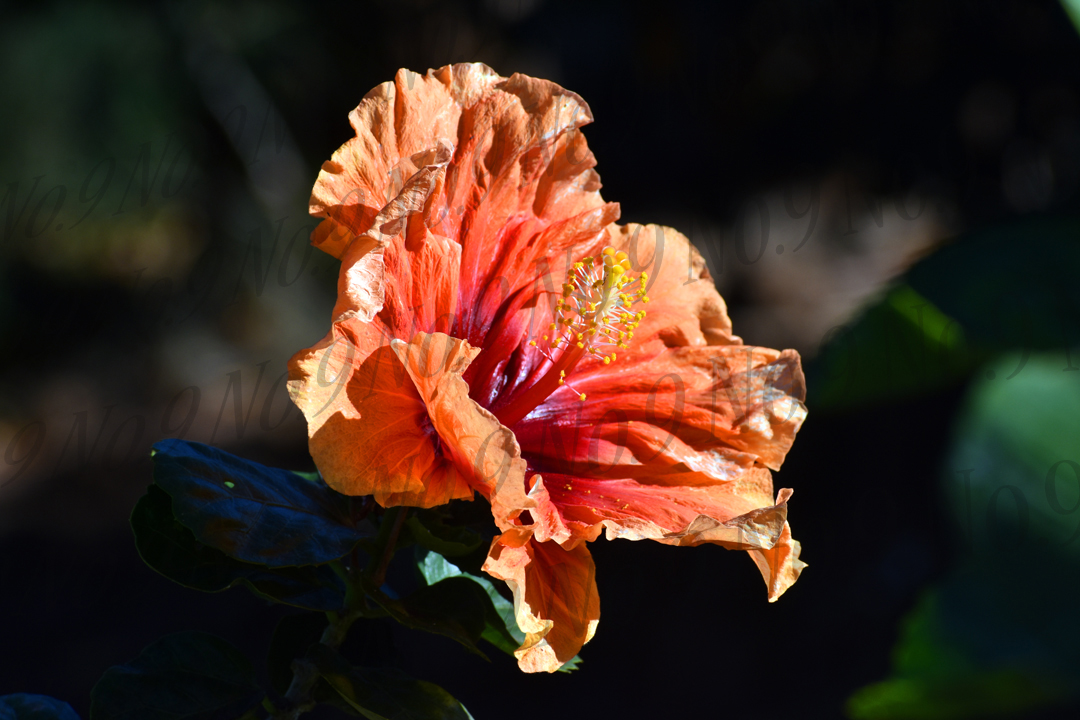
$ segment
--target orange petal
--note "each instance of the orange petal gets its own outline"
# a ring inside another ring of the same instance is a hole
[[[393,337],[409,337],[418,328],[434,329],[441,324],[445,330],[451,327],[457,298],[460,250],[456,243],[430,233],[418,218],[424,207],[439,186],[452,150],[444,141],[436,148],[418,155],[418,161],[430,163],[412,174],[398,193],[377,215],[371,227],[362,235],[355,237],[341,253],[342,264],[338,285],[338,300],[334,309],[334,320],[356,318],[368,323],[381,311],[381,319]]]
[[[783,530],[776,544],[770,549],[754,549],[749,553],[765,579],[769,592],[769,601],[773,602],[795,582],[807,564],[798,559],[801,547],[799,542],[792,539],[790,526],[785,522]]]
[[[606,241],[606,226],[618,217],[618,205],[602,201],[593,156],[588,151],[578,128],[592,121],[591,111],[580,97],[550,82],[517,74],[494,85],[494,89],[461,114],[459,146],[446,179],[447,206],[455,211],[448,213],[446,226],[455,230],[462,245],[462,296],[473,302],[463,304],[466,338],[489,326],[502,302],[518,289],[533,283],[541,265],[570,251],[572,255],[582,254]]]
[[[329,336],[313,348],[300,352],[290,362],[290,392],[308,420],[309,448],[327,484],[348,495],[372,494],[384,505],[405,504],[431,508],[457,498],[472,498],[472,489],[441,450],[436,433],[428,419],[426,406],[390,346],[373,347],[370,326],[353,319],[335,324]]]
[[[538,507],[530,511],[537,523],[531,528],[537,540],[550,540],[569,546],[582,540],[594,540],[603,528],[609,540],[620,538],[633,540],[650,539],[666,544],[682,546],[710,543],[737,550],[748,550],[764,576],[771,601],[776,599],[795,581],[805,564],[798,560],[799,544],[792,540],[787,518],[787,503],[793,491],[781,488],[774,502],[771,498],[771,472],[763,468],[754,468],[737,482],[698,487],[647,484],[628,479],[602,480],[553,474],[533,476],[530,497],[536,500]]]
[[[779,536],[786,516],[786,491],[782,491],[779,505],[774,505],[770,472],[762,467],[748,470],[741,482],[702,486],[677,486],[652,484],[631,479],[600,479],[548,473],[531,478],[533,485],[529,495],[541,501],[546,497],[567,525],[591,526],[588,535],[595,535],[603,525],[609,538],[668,540],[672,544],[688,545],[722,540],[729,545],[741,544],[746,547],[771,547]],[[537,527],[537,535],[542,541],[551,537],[564,544],[569,537],[547,534],[546,530]],[[729,524],[731,531],[707,529],[704,519],[717,526]],[[740,541],[737,534],[741,531],[746,537]],[[768,517],[760,513],[769,510]]]
[[[530,540],[527,532],[512,531],[495,538],[483,568],[485,572],[507,582],[514,595],[515,614],[519,628],[527,635],[524,643],[515,653],[521,669],[527,672],[553,672],[576,655],[584,644],[592,638],[599,619],[599,599],[595,579],[595,566],[585,544],[567,550],[554,543],[541,543]]]
[[[505,300],[546,272],[550,258],[583,255],[607,241],[606,227],[618,217],[618,204],[603,203],[594,159],[578,129],[593,119],[582,98],[550,82],[519,75],[504,79],[482,64],[458,64],[431,71],[424,77],[402,69],[394,80],[371,91],[349,117],[356,133],[324,166],[312,194],[310,213],[325,219],[313,234],[313,244],[344,261],[338,314],[354,311],[367,320],[379,309],[417,307],[407,291],[398,304],[383,296],[382,283],[395,275],[389,244],[400,237],[407,247],[428,235],[460,246],[461,317],[457,327],[420,323],[413,330],[452,331],[478,345]],[[379,254],[387,254],[384,274]]]
[[[609,228],[612,246],[627,253],[634,272],[648,272],[646,288],[650,302],[641,306],[648,313],[635,333],[633,347],[642,348],[652,341],[661,340],[666,346],[723,345],[742,342],[732,332],[732,326],[723,300],[717,291],[703,258],[685,236],[670,227],[632,224],[621,226],[613,224]]]
[[[807,413],[802,403],[805,385],[797,353],[739,345],[707,347],[653,348],[655,355],[633,354],[608,366],[593,362],[566,379],[573,390],[563,387],[513,428],[526,457],[541,459],[543,466],[567,474],[615,477],[650,477],[652,482],[691,483],[732,480],[753,463],[779,469]],[[684,475],[687,471],[703,474],[703,481],[678,476],[664,481],[662,475]],[[584,403],[577,398],[578,391],[587,395]]]
[[[452,143],[457,137],[457,127],[461,108],[444,79],[433,75],[421,76],[404,69],[398,72],[394,81],[384,83],[370,91],[348,118],[357,135],[333,154],[332,159],[324,164],[312,192],[310,211],[313,216],[327,218],[313,234],[313,244],[339,259],[352,239],[370,231],[378,214],[401,190],[419,165],[412,157],[439,145],[440,139]],[[478,90],[501,78],[485,66],[464,66],[470,87]]]
[[[441,333],[418,333],[409,343],[393,340],[392,347],[414,383],[444,450],[455,462],[461,474],[468,478],[471,485],[491,501],[494,516],[501,529],[508,529],[521,511],[536,504],[525,496],[524,477],[526,466],[513,433],[499,423],[491,413],[469,398],[469,388],[461,376],[479,351],[464,341]]]

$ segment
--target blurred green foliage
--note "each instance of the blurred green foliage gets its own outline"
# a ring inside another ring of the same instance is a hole
[[[1019,349],[1015,365],[1002,371],[1004,379],[1018,376],[1033,351],[1062,348],[1064,362],[1080,370],[1080,354],[1073,360],[1068,349],[1080,345],[1080,289],[1073,277],[1080,264],[1080,220],[1037,217],[1023,222],[971,232],[957,238],[918,263],[846,327],[837,330],[807,367],[809,407],[828,412],[915,397],[964,381],[982,362]]]
[[[971,387],[956,426],[950,456],[942,472],[943,495],[957,530],[953,567],[942,581],[926,593],[904,623],[894,654],[893,677],[862,689],[851,698],[848,709],[851,718],[870,719],[1003,717],[1080,698],[1080,622],[1074,608],[1080,589],[1080,460],[1076,438],[1080,436],[1080,377],[1069,370],[1063,353],[1042,353],[1025,359],[1022,354],[1007,355],[985,366]]]

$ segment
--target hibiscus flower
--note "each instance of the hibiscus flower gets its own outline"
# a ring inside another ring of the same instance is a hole
[[[290,391],[307,418],[312,455],[327,484],[348,495],[373,495],[381,505],[429,507],[482,494],[501,533],[492,544],[484,571],[507,582],[514,595],[516,619],[527,639],[516,654],[525,671],[552,671],[573,657],[593,635],[600,614],[594,565],[586,545],[606,529],[607,538],[648,539],[677,546],[711,543],[748,552],[765,577],[770,601],[790,587],[804,566],[786,520],[789,489],[773,494],[771,470],[779,468],[805,416],[803,378],[797,353],[742,345],[701,257],[683,235],[665,226],[618,225],[619,206],[602,200],[594,159],[579,128],[593,119],[583,99],[551,82],[517,74],[504,79],[483,64],[457,64],[419,75],[406,70],[368,93],[349,118],[356,134],[324,164],[313,191],[310,212],[324,219],[312,235],[313,244],[342,261],[331,330],[323,340],[290,361]]]

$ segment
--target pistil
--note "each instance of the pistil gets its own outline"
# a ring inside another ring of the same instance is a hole
[[[556,304],[554,321],[540,340],[530,340],[528,344],[538,349],[550,363],[544,375],[529,388],[495,411],[495,415],[504,426],[511,427],[531,412],[561,386],[567,384],[565,379],[582,359],[590,356],[606,365],[618,359],[615,351],[624,348],[645,315],[645,310],[631,311],[631,306],[638,302],[647,303],[649,299],[646,294],[647,272],[634,277],[629,273],[631,266],[626,253],[607,247],[599,257],[586,257],[572,265],[568,271],[561,295]],[[586,395],[575,390],[580,401],[586,401]]]

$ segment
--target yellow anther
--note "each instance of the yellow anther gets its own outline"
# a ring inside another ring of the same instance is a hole
[[[590,327],[587,332],[590,336],[592,336],[596,335],[597,331],[596,327]]]
[[[585,266],[583,262],[575,262],[573,266],[574,269],[581,269]]]
[[[577,345],[578,348],[584,348],[584,344],[582,342],[578,342]]]
[[[586,395],[585,393],[581,393],[579,396],[579,400],[581,401],[585,401],[586,399]]]
[[[644,296],[640,299],[643,303],[647,303],[651,301],[650,300],[648,296]]]
[[[556,329],[557,326],[555,322],[553,322],[549,325],[549,329],[553,330]]]
[[[565,377],[565,370],[560,370],[560,377]]]
[[[640,273],[640,280],[643,285],[647,282],[649,276],[648,273],[644,271]]]
[[[617,357],[615,353],[612,353],[610,357],[613,361],[617,359]]]
[[[606,365],[610,364],[611,360],[611,358],[607,356],[606,355],[603,359],[605,365]]]
[[[533,346],[535,347],[537,344],[535,340],[530,340],[528,344],[528,345]],[[545,338],[543,339],[546,339],[546,335]]]
[[[544,336],[543,334],[543,339],[544,341],[548,341],[549,340],[549,336],[545,334]]]

